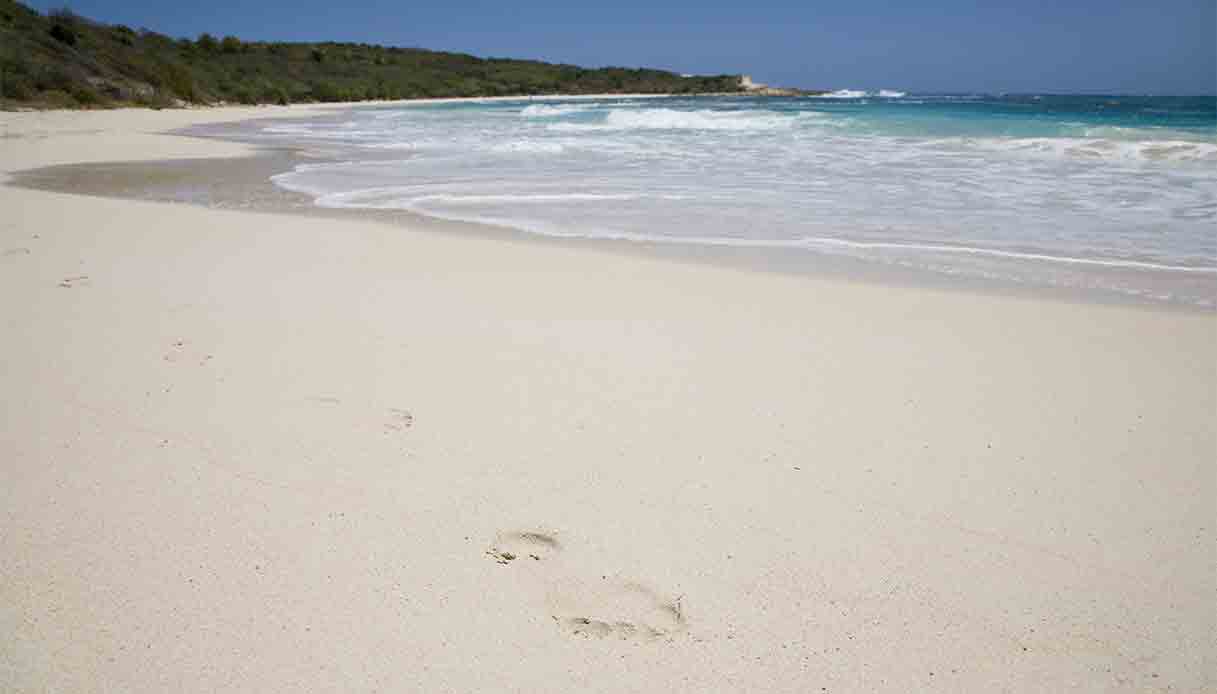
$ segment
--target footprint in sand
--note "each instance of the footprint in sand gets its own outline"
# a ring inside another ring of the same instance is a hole
[[[360,415],[366,413],[370,416],[367,426],[371,428],[378,428],[388,437],[411,429],[415,423],[415,416],[408,410],[397,408],[385,408],[380,416],[376,416],[370,410],[363,410]],[[333,396],[311,396],[303,399],[303,401],[336,408],[344,405],[344,400]],[[344,406],[342,409],[347,410]]]
[[[5,257],[9,257],[21,255],[30,255],[32,251],[28,248],[22,247],[14,248],[7,249],[0,253],[0,256]]]
[[[164,354],[163,360],[169,362],[176,362],[190,360],[197,360],[198,365],[207,365],[214,357],[210,354],[204,354],[200,355],[192,351],[188,342],[180,339],[173,342],[169,351]]]
[[[394,408],[388,409],[388,421],[384,424],[386,431],[401,431],[410,428],[414,422],[414,416],[409,412],[405,410]]]
[[[500,565],[548,563],[547,567],[532,573],[543,586],[545,596],[538,608],[546,611],[563,633],[580,638],[646,641],[670,639],[688,630],[683,596],[672,598],[635,581],[624,581],[605,576],[582,576],[558,562],[550,562],[562,552],[562,544],[552,534],[535,531],[514,531],[500,534],[486,554]]]
[[[560,550],[560,544],[557,539],[547,533],[537,532],[509,532],[502,533],[496,538],[496,542],[486,553],[499,563],[505,565],[522,558],[534,561],[540,561],[549,557]]]
[[[183,340],[180,339],[173,342],[170,349],[163,357],[163,360],[173,362],[178,361],[183,358],[187,343]]]
[[[604,579],[601,586],[591,586],[568,595],[558,594],[553,597],[554,608],[565,616],[553,615],[555,622],[566,632],[574,636],[589,638],[608,638],[650,640],[670,638],[684,632],[687,626],[682,595],[671,599],[637,582],[621,582]]]

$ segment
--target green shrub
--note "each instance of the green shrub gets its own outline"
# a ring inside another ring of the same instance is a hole
[[[75,31],[70,27],[65,24],[57,23],[53,24],[49,32],[50,36],[59,42],[69,46],[74,46],[78,40]]]
[[[8,98],[18,101],[26,101],[32,99],[36,93],[36,89],[32,81],[26,76],[6,73],[0,80],[0,97]]]
[[[113,27],[113,37],[120,43],[126,46],[134,46],[135,32],[130,28],[123,25],[117,25]]]
[[[158,110],[172,106],[174,102],[162,93],[152,92],[154,93],[137,95],[134,101],[135,104],[151,108]]]
[[[316,100],[322,102],[338,102],[347,100],[345,91],[333,83],[328,81],[314,84],[311,89],[312,97]]]
[[[105,105],[110,99],[161,107],[180,99],[198,104],[218,100],[267,103],[546,93],[584,93],[600,91],[673,92],[737,91],[737,79],[729,76],[687,78],[663,71],[614,68],[589,70],[569,65],[554,65],[534,61],[478,58],[470,55],[353,43],[317,43],[245,42],[234,36],[216,37],[206,32],[193,39],[174,39],[143,28],[99,24],[62,10],[43,15],[13,0],[0,0],[0,94],[6,99],[44,105]],[[106,86],[102,92],[92,82]]]
[[[72,88],[70,93],[77,103],[83,106],[94,106],[102,104],[105,100],[93,89],[84,85],[79,85]]]
[[[259,103],[272,103],[280,105],[286,105],[290,103],[290,96],[286,89],[281,86],[269,85],[265,85],[262,90]]]
[[[295,103],[308,102],[314,99],[310,86],[302,83],[298,83],[291,86],[288,90],[288,99],[290,103]]]
[[[67,94],[72,89],[76,82],[72,75],[67,72],[62,66],[56,65],[51,65],[42,70],[35,78],[35,87],[40,91],[61,91]]]
[[[180,98],[189,102],[196,103],[202,101],[194,80],[189,70],[183,66],[172,62],[164,67],[164,82],[174,94]]]
[[[79,105],[72,95],[62,90],[49,90],[41,93],[37,98],[43,103],[48,106],[56,108],[71,108]]]

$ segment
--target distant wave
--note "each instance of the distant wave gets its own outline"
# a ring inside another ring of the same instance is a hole
[[[592,104],[570,105],[560,105],[537,104],[530,105],[521,110],[520,115],[525,118],[551,118],[581,112],[596,107]]]
[[[818,95],[817,98],[846,99],[856,99],[868,97],[868,92],[860,90],[841,89],[827,94]]]
[[[1142,161],[1217,161],[1217,143],[1197,142],[1193,141],[1145,139],[1140,140],[1093,137],[1046,137],[1042,138],[979,138],[969,142],[983,149],[1018,154],[1051,155],[1056,157]]]
[[[608,112],[601,123],[556,123],[548,126],[550,130],[575,132],[598,130],[697,130],[720,131],[767,131],[788,129],[793,127],[804,117],[812,114],[790,115],[769,111],[719,111],[707,110],[686,111],[665,109],[615,109]]]
[[[365,149],[384,150],[413,150],[419,148],[416,143],[400,141],[394,141],[392,142],[370,143],[362,145]]]
[[[819,95],[814,98],[845,99],[857,99],[872,98],[897,99],[903,98],[907,96],[907,92],[884,89],[873,91],[845,89],[841,89],[830,93]]]
[[[530,140],[520,140],[497,144],[491,147],[491,151],[498,153],[521,153],[544,154],[560,154],[566,149],[562,143]]]

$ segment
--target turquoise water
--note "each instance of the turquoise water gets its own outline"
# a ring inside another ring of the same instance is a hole
[[[546,235],[789,249],[791,253],[830,253],[948,273],[1026,283],[1075,286],[1204,305],[1217,301],[1217,97],[927,95],[841,92],[826,98],[638,98],[515,100],[360,108],[330,119],[267,127],[264,137],[325,146],[343,161],[305,165],[274,179],[282,187],[310,194],[323,206],[403,209],[443,218],[492,223]]]
[[[814,99],[815,108],[854,120],[855,128],[875,134],[948,137],[953,136],[1027,138],[1055,137],[1080,138],[1116,137],[1130,140],[1181,139],[1217,145],[1217,97],[1173,97],[1030,95],[1025,96],[927,95],[888,99]]]

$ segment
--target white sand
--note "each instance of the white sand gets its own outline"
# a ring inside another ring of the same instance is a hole
[[[1217,688],[1217,316],[822,280],[616,255],[579,247],[443,236],[365,222],[274,216],[0,188],[0,691],[526,691],[1199,691]],[[0,114],[0,170],[77,161],[233,155],[241,146],[155,134],[188,123],[286,113],[283,109]]]

